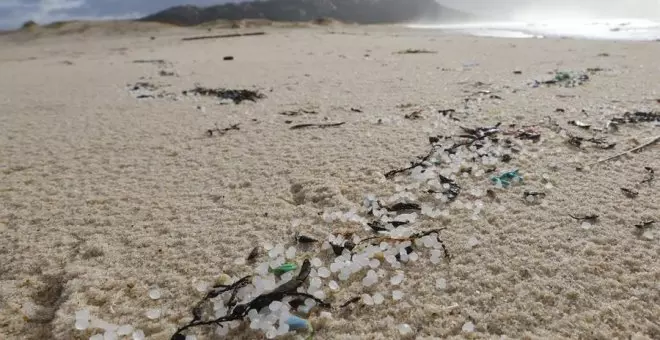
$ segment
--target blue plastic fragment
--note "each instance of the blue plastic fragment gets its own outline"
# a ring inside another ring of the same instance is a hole
[[[500,183],[502,187],[507,187],[514,181],[520,181],[520,182],[524,179],[518,174],[519,170],[518,169],[514,169],[514,170],[502,173],[498,176],[491,177],[491,181],[495,184],[496,184]]]
[[[297,316],[293,315],[288,318],[286,322],[289,326],[290,331],[291,330],[306,329],[310,328],[310,325],[308,321]]]

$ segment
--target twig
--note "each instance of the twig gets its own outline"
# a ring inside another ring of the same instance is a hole
[[[591,166],[595,165],[615,159],[628,154],[631,153],[637,152],[660,141],[660,135],[658,136],[652,138],[652,139],[645,143],[637,147],[628,150],[623,152],[601,160],[595,162],[590,164],[590,168]]]
[[[184,41],[200,40],[207,39],[211,39],[228,38],[246,36],[251,36],[264,35],[267,33],[263,32],[252,32],[250,33],[237,33],[233,34],[215,35],[202,36],[186,37],[181,39]]]
[[[338,122],[340,123],[335,123],[315,124],[310,124],[312,123],[306,124],[301,124],[295,125],[290,127],[291,130],[308,128],[315,127],[320,128],[335,127],[340,126],[345,124],[347,122]]]

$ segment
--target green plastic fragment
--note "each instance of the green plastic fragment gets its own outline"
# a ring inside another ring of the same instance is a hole
[[[277,275],[280,275],[297,269],[298,268],[296,263],[284,263],[284,264],[274,269],[271,269],[271,273],[272,272]]]
[[[567,72],[557,72],[555,76],[555,80],[558,81],[566,81],[571,79],[573,77]]]
[[[501,184],[502,187],[508,187],[512,182],[517,181],[522,182],[523,178],[518,174],[519,170],[518,169],[514,169],[514,170],[502,173],[498,176],[491,177],[491,181],[495,184]]]

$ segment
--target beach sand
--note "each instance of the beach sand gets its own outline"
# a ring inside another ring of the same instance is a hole
[[[368,193],[384,198],[394,193],[398,179],[385,179],[383,173],[406,165],[429,150],[429,136],[460,134],[459,126],[540,125],[541,142],[516,141],[520,150],[508,164],[498,164],[497,171],[518,168],[525,182],[496,191],[497,200],[486,200],[479,219],[472,219],[468,210],[451,208],[449,216],[423,220],[418,229],[446,227],[441,236],[453,258],[434,265],[423,250],[419,261],[404,265],[403,301],[392,302],[388,280],[370,288],[360,287],[361,274],[330,298],[335,305],[364,293],[382,292],[387,298],[383,306],[358,306],[348,311],[332,310],[332,320],[310,317],[318,339],[400,339],[396,324],[408,323],[417,339],[503,338],[660,339],[660,191],[657,181],[642,184],[649,166],[660,172],[660,145],[651,146],[639,152],[580,171],[576,168],[636,146],[659,133],[658,123],[626,124],[617,132],[595,133],[617,143],[615,149],[576,148],[543,124],[548,115],[575,134],[589,136],[593,133],[566,124],[575,119],[601,128],[609,118],[634,110],[660,110],[660,42],[619,42],[539,39],[521,40],[456,36],[392,26],[372,27],[334,25],[308,28],[265,27],[237,30],[241,32],[265,31],[267,35],[182,42],[181,37],[235,32],[170,28],[128,29],[122,32],[108,26],[77,33],[13,33],[0,36],[0,297],[0,339],[86,339],[100,330],[74,330],[74,312],[85,308],[104,321],[141,328],[149,339],[166,339],[190,318],[190,309],[203,295],[194,288],[198,282],[212,282],[223,272],[235,279],[252,273],[252,265],[234,264],[257,244],[290,242],[295,231],[322,239],[339,228],[369,235],[354,223],[324,223],[322,213],[359,208]],[[267,96],[259,101],[220,105],[216,99],[180,95],[196,85],[259,90]],[[571,88],[528,85],[534,80],[550,79],[554,70],[582,70],[600,67],[587,84]],[[460,205],[476,201],[469,193],[495,188],[488,175],[461,177]],[[148,80],[179,98],[137,99],[127,85]],[[290,130],[292,124],[347,122],[337,128]],[[233,339],[263,338],[244,324],[230,333]],[[525,189],[547,193],[541,204],[528,204],[522,199]],[[588,228],[567,215],[599,214],[599,220]],[[488,90],[502,99],[483,96],[464,107],[464,98],[480,90]],[[240,129],[209,137],[207,129],[239,124]],[[150,321],[144,313],[153,307],[163,310],[159,319]],[[157,285],[163,293],[159,300],[149,299],[148,288]],[[645,220],[659,221],[642,233],[634,226]],[[293,116],[278,113],[299,108],[317,112]],[[438,53],[398,54],[405,49],[427,49]],[[621,194],[622,186],[640,192],[634,199]],[[454,108],[456,121],[436,111]],[[163,59],[166,63],[133,63],[141,59]],[[421,119],[411,120],[403,117],[420,109]],[[447,280],[444,289],[436,285],[439,279]],[[474,333],[462,328],[472,321]],[[162,69],[175,76],[160,76]]]

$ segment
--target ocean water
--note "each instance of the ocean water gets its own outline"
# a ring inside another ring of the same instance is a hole
[[[439,30],[477,36],[515,38],[571,38],[613,40],[647,41],[660,39],[660,20],[636,19],[585,19],[573,18],[571,19],[554,19],[530,21],[511,21],[473,22],[461,24],[413,24],[408,26],[412,28]]]

